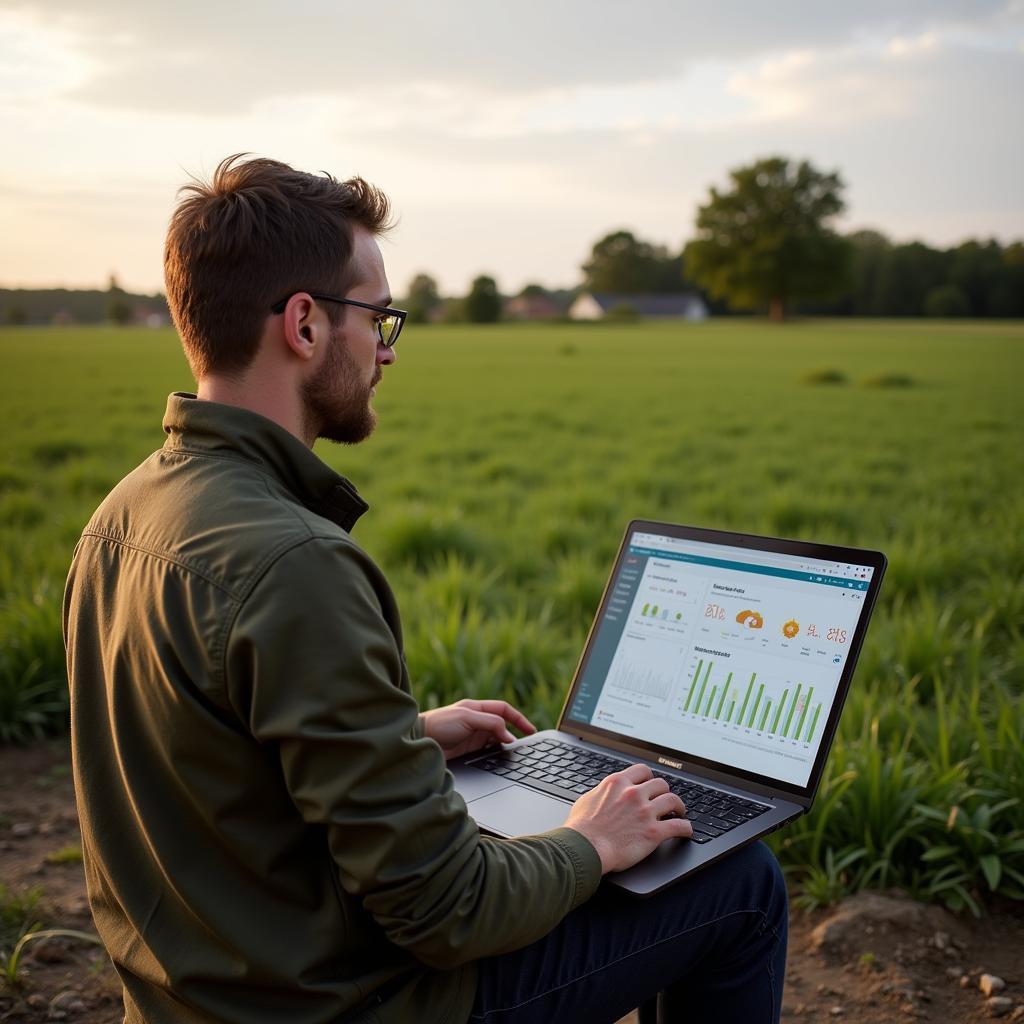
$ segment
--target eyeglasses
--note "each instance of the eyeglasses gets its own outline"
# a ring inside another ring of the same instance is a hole
[[[375,320],[380,344],[387,348],[392,348],[396,344],[408,313],[402,310],[380,306],[350,299],[309,292],[310,297],[318,301],[328,301],[371,310],[379,314]],[[272,305],[271,310],[272,314],[282,314],[291,296],[289,296]]]

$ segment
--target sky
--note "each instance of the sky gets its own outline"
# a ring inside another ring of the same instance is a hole
[[[676,250],[691,235],[697,208],[733,168],[776,153],[841,173],[847,206],[840,229],[876,228],[894,238],[947,246],[969,237],[1024,238],[1024,0],[861,0],[856,4],[745,0],[518,0],[387,0],[359,5],[332,0],[251,0],[245,5],[178,0],[174,5],[122,0],[0,0],[0,286],[105,287],[111,273],[129,290],[162,290],[162,244],[177,189],[193,175],[206,177],[226,155],[244,150],[343,178],[358,173],[389,193],[400,221],[381,246],[396,297],[417,271],[432,273],[447,294],[463,294],[474,276],[489,272],[510,295],[529,282],[573,287],[595,240],[619,228]]]

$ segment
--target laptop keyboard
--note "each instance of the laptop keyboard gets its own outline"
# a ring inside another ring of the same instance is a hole
[[[491,752],[470,763],[474,767],[521,783],[537,790],[572,800],[593,788],[607,776],[623,769],[631,763],[590,750],[551,740],[542,740],[513,749]],[[665,780],[671,791],[682,799],[693,827],[693,842],[703,844],[768,811],[768,806],[654,770],[654,775]]]

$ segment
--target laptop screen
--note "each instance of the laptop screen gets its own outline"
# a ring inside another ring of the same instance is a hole
[[[565,715],[566,719],[799,787],[808,785],[875,570],[868,566],[707,542],[635,530],[628,538],[593,632]]]

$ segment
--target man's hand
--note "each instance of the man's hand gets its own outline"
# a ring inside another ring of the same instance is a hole
[[[535,726],[520,712],[503,700],[463,699],[454,704],[421,713],[426,736],[438,742],[447,760],[476,750],[493,743],[512,743],[516,738],[509,730],[509,724],[526,735],[537,732]]]
[[[581,833],[592,843],[600,858],[603,872],[623,870],[634,865],[652,852],[664,840],[673,837],[687,838],[693,835],[692,825],[683,817],[685,806],[679,797],[671,792],[664,779],[654,777],[650,767],[635,764],[602,780],[595,788],[584,794],[575,803],[564,825]]]

